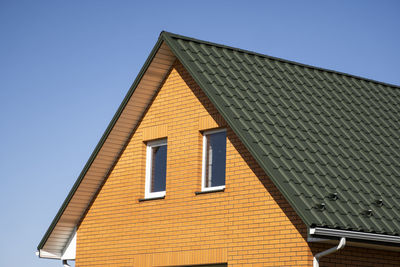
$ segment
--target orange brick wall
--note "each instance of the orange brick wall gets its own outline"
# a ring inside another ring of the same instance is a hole
[[[180,63],[176,63],[120,158],[79,227],[76,266],[168,266],[217,263],[228,262],[229,266],[312,266],[312,250],[317,252],[328,247],[323,245],[312,245],[311,249],[305,240],[306,227],[231,130],[227,127],[227,137],[226,191],[222,192],[195,195],[201,188],[202,130],[226,126],[219,114]],[[145,169],[145,141],[164,137],[168,137],[166,199],[139,202],[138,198],[144,198]],[[364,256],[361,249],[355,248],[349,256],[343,251],[339,260],[335,257],[326,257],[326,262],[345,260],[356,262]],[[369,250],[370,254],[379,255],[381,263],[392,261],[399,264],[398,254],[391,252],[383,254],[379,251]]]

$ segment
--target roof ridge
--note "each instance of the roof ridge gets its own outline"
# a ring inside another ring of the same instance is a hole
[[[165,35],[173,38],[182,39],[208,45],[215,46],[235,51],[254,55],[274,60],[299,66],[321,71],[332,73],[349,77],[374,83],[386,86],[392,87],[395,89],[400,89],[400,85],[393,84],[380,81],[360,76],[335,70],[319,67],[298,62],[281,58],[276,57],[265,54],[260,53],[249,50],[239,48],[217,43],[202,40],[191,37],[181,35],[165,31],[160,32],[160,39]]]

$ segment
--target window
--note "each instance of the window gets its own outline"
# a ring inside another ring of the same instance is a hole
[[[167,153],[167,139],[163,139],[149,142],[147,144],[146,169],[145,194],[145,198],[154,198],[161,197],[165,196],[166,190],[166,175]]]
[[[225,188],[225,176],[226,154],[226,129],[218,129],[204,132],[203,137],[203,150],[202,183],[202,191],[216,190]]]

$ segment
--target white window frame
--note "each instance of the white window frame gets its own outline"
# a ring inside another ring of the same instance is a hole
[[[145,186],[145,197],[146,199],[162,197],[166,195],[166,191],[152,192],[151,191],[152,170],[153,151],[151,150],[155,147],[162,146],[167,144],[167,139],[162,139],[158,140],[152,141],[147,142],[146,157],[146,165]],[[168,150],[168,146],[167,145],[167,150]]]
[[[225,189],[226,181],[226,177],[225,178],[225,185],[210,187],[206,187],[206,167],[207,169],[206,162],[207,136],[208,135],[221,132],[226,132],[226,130],[224,127],[223,129],[219,129],[204,131],[203,134],[203,146],[202,165],[202,180],[201,191],[205,192],[206,191],[212,191]],[[225,177],[226,175],[226,173],[225,171]]]

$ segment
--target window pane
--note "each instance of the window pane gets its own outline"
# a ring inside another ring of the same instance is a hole
[[[226,154],[226,131],[206,135],[207,140],[206,155],[206,187],[211,187],[225,185],[225,176]]]
[[[152,149],[152,163],[151,184],[151,192],[155,192],[164,191],[166,190],[166,173],[167,151],[167,145],[162,145],[164,146],[160,146],[154,147]]]

